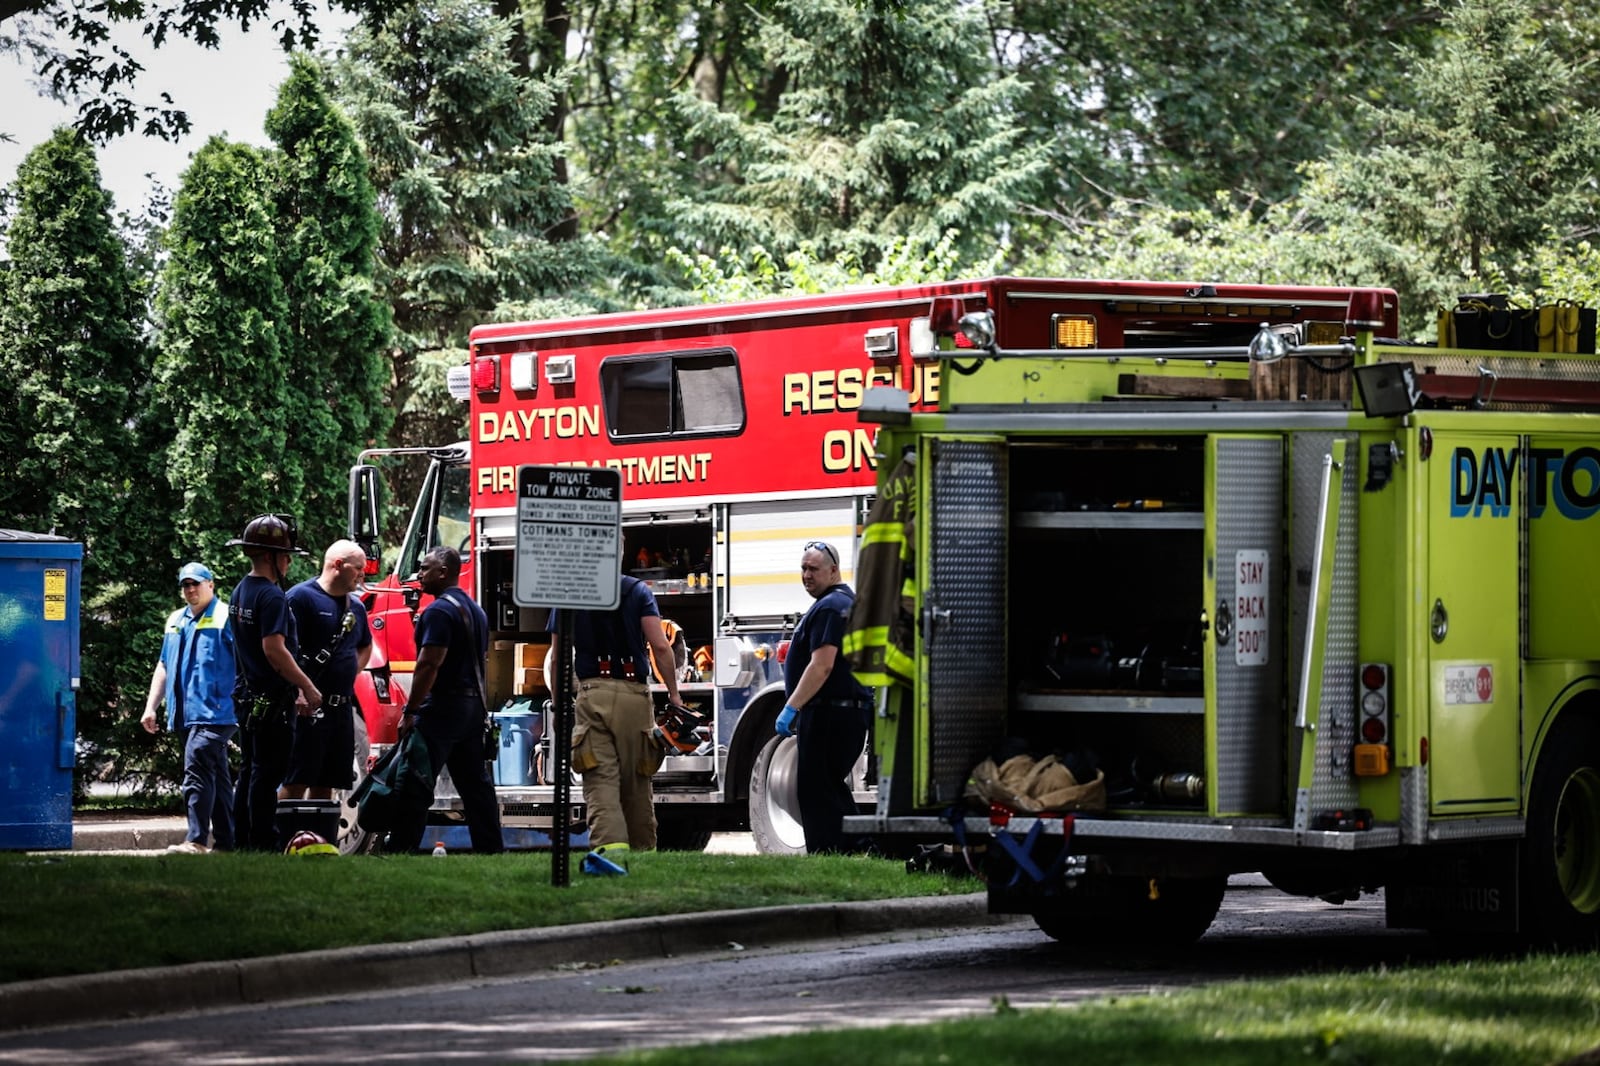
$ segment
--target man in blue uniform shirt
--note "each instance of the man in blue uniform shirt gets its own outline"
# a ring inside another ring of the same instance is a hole
[[[435,782],[441,768],[447,768],[463,804],[473,853],[497,853],[504,850],[497,796],[487,768],[484,734],[487,713],[482,688],[482,666],[488,650],[488,619],[482,608],[458,587],[461,562],[459,554],[449,547],[434,547],[421,558],[417,578],[422,592],[435,598],[416,619],[415,636],[418,658],[400,727],[402,735],[414,727],[426,741]],[[413,812],[389,833],[386,851],[413,852],[423,840],[427,809]]]
[[[230,600],[230,624],[234,633],[237,674],[234,701],[241,723],[242,770],[235,792],[234,813],[238,846],[265,851],[279,851],[276,813],[278,790],[285,780],[292,737],[292,717],[315,714],[323,694],[298,665],[296,630],[281,583],[286,580],[293,554],[308,554],[297,547],[295,526],[284,516],[266,514],[254,517],[228,546],[239,546],[252,563],[249,574],[238,583]]]
[[[296,624],[302,667],[323,693],[322,713],[296,718],[286,780],[278,795],[280,799],[330,800],[335,789],[348,789],[354,784],[354,689],[356,678],[370,657],[372,641],[365,608],[355,593],[364,577],[365,551],[353,541],[339,539],[326,550],[320,575],[292,587],[286,596]]]
[[[858,851],[859,843],[843,833],[841,819],[856,812],[854,798],[846,778],[864,749],[870,724],[871,691],[856,682],[840,651],[846,622],[855,597],[851,588],[840,580],[838,552],[829,544],[815,540],[804,547],[802,559],[802,584],[814,600],[792,636],[785,663],[786,704],[775,723],[779,735],[798,733],[797,788],[801,819],[808,853]]]

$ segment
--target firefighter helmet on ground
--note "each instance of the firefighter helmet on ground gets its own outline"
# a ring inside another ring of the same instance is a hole
[[[308,830],[300,830],[293,835],[285,849],[285,855],[339,855],[339,849],[316,833]]]
[[[254,549],[305,555],[310,554],[296,545],[297,530],[292,517],[273,514],[263,514],[251,519],[246,525],[240,537],[229,540],[227,545],[243,547],[248,555]]]

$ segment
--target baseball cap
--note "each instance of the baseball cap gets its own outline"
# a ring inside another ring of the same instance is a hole
[[[204,564],[197,562],[191,562],[184,565],[179,572],[178,579],[180,584],[188,580],[201,581],[213,581],[213,574]]]

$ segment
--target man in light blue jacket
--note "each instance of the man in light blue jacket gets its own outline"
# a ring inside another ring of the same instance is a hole
[[[157,708],[166,701],[168,730],[184,736],[184,768],[182,788],[187,810],[188,828],[186,841],[168,847],[167,851],[203,855],[210,850],[231,851],[235,846],[228,744],[237,727],[232,696],[236,670],[227,604],[215,596],[213,573],[201,563],[189,562],[179,572],[179,585],[187,605],[169,616],[141,722],[148,733],[158,732]]]

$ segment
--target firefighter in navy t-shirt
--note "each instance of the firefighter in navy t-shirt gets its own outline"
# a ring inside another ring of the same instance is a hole
[[[854,796],[845,778],[864,749],[870,725],[871,692],[856,681],[840,652],[846,624],[855,594],[841,579],[837,552],[831,545],[818,541],[806,544],[802,558],[802,584],[814,600],[792,636],[785,663],[786,704],[777,720],[776,731],[781,735],[798,732],[797,796],[808,853],[858,850],[859,842],[844,836],[841,820],[856,812]]]
[[[237,678],[234,694],[235,712],[240,721],[243,762],[235,793],[234,807],[236,842],[241,849],[279,851],[276,818],[278,790],[285,778],[292,735],[291,717],[313,715],[322,703],[322,693],[299,666],[295,625],[281,583],[286,579],[293,554],[308,554],[295,546],[295,531],[291,521],[278,515],[261,515],[248,522],[241,536],[228,544],[241,547],[251,563],[250,573],[236,585],[230,601],[229,624],[234,631]]]

